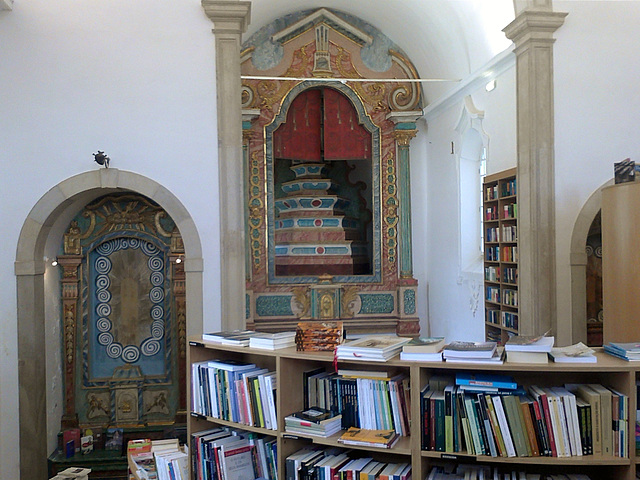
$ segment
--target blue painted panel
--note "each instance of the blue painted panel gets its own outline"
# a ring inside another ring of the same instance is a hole
[[[291,296],[259,296],[256,300],[256,314],[261,317],[278,316],[294,316],[293,312],[291,309]]]
[[[394,296],[391,294],[360,294],[361,304],[361,308],[358,314],[388,314],[394,312]]]

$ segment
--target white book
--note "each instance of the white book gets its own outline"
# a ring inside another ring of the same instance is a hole
[[[507,457],[515,457],[516,453],[515,449],[502,403],[500,396],[491,396],[492,403],[493,403],[496,414],[505,445],[505,449],[507,450]]]

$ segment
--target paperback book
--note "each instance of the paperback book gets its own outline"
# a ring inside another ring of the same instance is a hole
[[[555,363],[597,363],[597,357],[594,355],[595,351],[582,343],[581,341],[579,343],[565,347],[553,348],[551,349],[550,356]]]
[[[350,427],[338,440],[338,442],[348,445],[353,445],[380,448],[391,448],[397,441],[399,439],[399,435],[393,430],[381,430],[363,429],[354,427]]]
[[[497,348],[497,342],[490,341],[486,342],[454,341],[444,346],[443,352],[443,356],[445,359],[454,358],[492,358]]]
[[[350,360],[357,359],[373,361],[385,361],[399,353],[404,345],[410,341],[410,337],[401,337],[386,335],[376,335],[374,336],[367,336],[338,346],[336,350],[336,355],[338,359],[348,359]]]

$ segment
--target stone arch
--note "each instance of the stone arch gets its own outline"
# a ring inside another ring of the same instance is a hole
[[[187,302],[187,335],[201,333],[203,316],[202,280],[203,266],[201,241],[194,222],[184,205],[168,190],[153,180],[135,173],[111,168],[82,173],[64,180],[42,196],[29,213],[20,232],[16,253],[15,270],[17,286],[18,374],[19,388],[20,471],[22,479],[47,478],[47,407],[46,398],[47,390],[45,353],[46,349],[45,328],[45,298],[49,293],[45,283],[45,254],[52,249],[51,245],[59,245],[62,239],[63,229],[77,210],[99,196],[114,192],[130,192],[144,195],[161,205],[174,220],[183,238],[185,250],[185,263]]]
[[[570,248],[571,294],[571,343],[581,342],[586,343],[586,276],[587,256],[585,249],[590,227],[597,213],[601,210],[602,202],[602,188],[613,184],[613,178],[595,191],[586,201],[576,219],[572,234]]]

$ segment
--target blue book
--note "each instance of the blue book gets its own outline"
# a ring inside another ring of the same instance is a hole
[[[513,377],[505,375],[479,374],[481,373],[474,374],[467,372],[460,372],[456,374],[456,385],[465,385],[477,387],[485,387],[503,389],[514,390],[518,388],[518,386]]]

